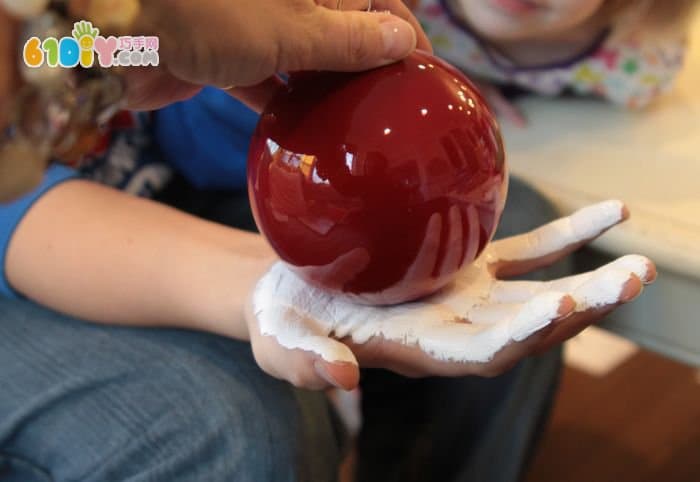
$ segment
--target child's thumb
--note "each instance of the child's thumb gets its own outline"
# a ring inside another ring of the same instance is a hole
[[[278,306],[269,306],[267,311],[257,313],[251,300],[246,306],[245,311],[253,353],[259,367],[273,377],[285,380],[300,388],[318,390],[333,387],[349,390],[355,388],[359,382],[359,368],[356,358],[348,346],[335,339],[320,334],[316,334],[305,326],[306,320],[292,310],[282,309]]]
[[[317,8],[314,15],[309,48],[306,55],[301,58],[282,59],[282,70],[321,70],[354,71],[365,70],[394,62],[405,57],[416,48],[417,36],[415,30],[407,21],[388,13],[339,11],[322,8]],[[291,55],[295,54],[295,49],[288,49]]]

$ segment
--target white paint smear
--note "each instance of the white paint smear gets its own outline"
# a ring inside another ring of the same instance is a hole
[[[556,319],[563,299],[567,294],[575,299],[577,311],[615,303],[632,273],[646,280],[649,260],[641,256],[626,256],[592,272],[548,282],[498,281],[491,274],[487,263],[495,259],[492,249],[487,248],[487,252],[477,261],[463,269],[454,283],[438,293],[418,301],[394,306],[369,306],[354,303],[347,298],[330,294],[301,280],[281,262],[276,263],[259,281],[253,296],[253,308],[263,335],[274,336],[283,347],[317,352],[325,361],[358,363],[350,349],[333,338],[349,337],[356,343],[361,344],[378,337],[419,348],[438,360],[464,362],[487,362],[508,343],[525,339]],[[522,259],[549,254],[571,244],[589,239],[621,220],[623,203],[611,200],[582,210],[568,218],[556,221],[532,233],[496,243],[498,255],[511,259]]]
[[[624,203],[618,200],[609,200],[583,208],[570,216],[559,219],[528,233],[494,242],[491,251],[494,258],[502,260],[517,260],[540,257],[550,253],[555,252],[582,241],[594,238],[607,229],[621,221],[623,213]]]

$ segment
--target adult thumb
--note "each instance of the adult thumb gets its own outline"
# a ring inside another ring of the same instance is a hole
[[[307,70],[360,71],[388,64],[404,58],[416,48],[417,37],[416,32],[410,23],[390,13],[346,11],[339,11],[318,7],[312,17],[311,34],[307,39],[310,43],[305,50],[307,54],[299,58],[292,58],[283,63],[282,71]],[[290,55],[294,55],[293,49],[289,49]]]

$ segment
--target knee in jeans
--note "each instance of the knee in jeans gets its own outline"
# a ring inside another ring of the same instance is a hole
[[[149,480],[251,480],[277,480],[277,472],[294,474],[294,451],[298,417],[291,387],[271,379],[252,379],[221,371],[216,365],[191,359],[184,363],[173,366],[162,363],[140,369],[137,375],[120,384],[120,392],[111,398],[108,417],[111,421],[105,429],[112,441],[112,450],[105,450],[110,462],[94,461],[98,468],[93,480],[122,480],[136,474]]]
[[[177,383],[182,396],[172,400],[172,411],[178,413],[182,424],[188,433],[201,432],[205,443],[213,443],[230,458],[236,453],[247,465],[256,458],[268,463],[272,459],[284,461],[289,459],[288,451],[293,447],[298,421],[298,414],[292,387],[260,373],[247,373],[230,374],[208,364],[189,365],[186,375],[178,374],[168,383]]]

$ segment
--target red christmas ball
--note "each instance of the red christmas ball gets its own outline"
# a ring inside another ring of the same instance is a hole
[[[258,226],[282,260],[307,281],[326,290],[351,296],[356,301],[372,304],[392,304],[408,301],[434,292],[453,280],[459,269],[476,258],[492,238],[504,205],[508,183],[503,145],[496,120],[473,84],[459,71],[438,58],[417,51],[403,61],[362,73],[305,73],[292,76],[288,85],[279,91],[262,114],[250,147],[248,163],[248,185],[253,211]]]

